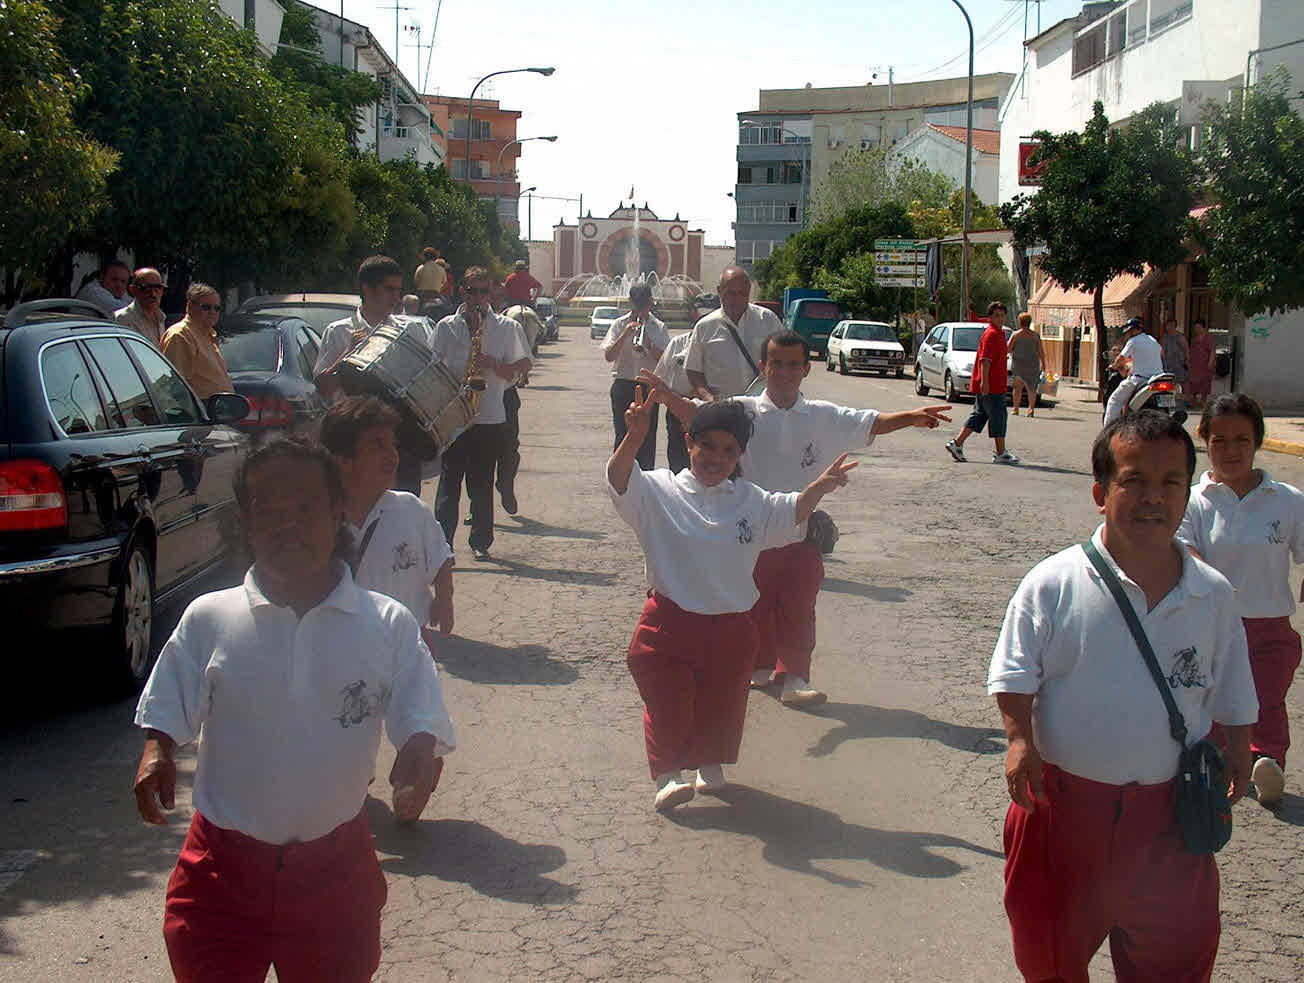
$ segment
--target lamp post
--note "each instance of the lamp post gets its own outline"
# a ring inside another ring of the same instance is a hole
[[[973,103],[974,61],[974,34],[972,22],[964,6],[957,0],[952,0],[964,16],[969,32],[968,86],[966,130],[965,191],[963,215],[962,246],[962,319],[969,319],[969,241],[968,236],[971,217]]]
[[[536,140],[542,140],[550,142],[556,142],[558,136],[544,136],[521,138],[504,144],[499,153],[495,169],[496,179],[495,204],[495,213],[498,214],[501,192],[501,168],[503,155],[509,147]]]
[[[532,198],[530,193],[538,189],[536,186],[532,186],[517,194],[518,211],[519,209],[519,200],[521,196],[525,196],[527,200],[527,241],[532,239]]]
[[[528,72],[542,75],[546,77],[551,76],[555,71],[555,67],[531,67],[496,71],[488,74],[480,79],[472,89],[468,102],[466,144],[466,177],[469,185],[471,181],[471,149],[473,104],[476,93],[481,84],[491,78],[499,75]]]

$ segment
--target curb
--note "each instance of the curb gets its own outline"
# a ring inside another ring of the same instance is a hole
[[[1262,448],[1267,450],[1304,457],[1304,442],[1292,441],[1269,437],[1265,437],[1262,443]]]

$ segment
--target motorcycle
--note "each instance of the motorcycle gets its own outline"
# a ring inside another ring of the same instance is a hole
[[[1153,409],[1166,413],[1181,424],[1188,418],[1184,403],[1179,398],[1179,384],[1172,373],[1162,373],[1151,378],[1130,397],[1123,411],[1124,415],[1146,409]]]

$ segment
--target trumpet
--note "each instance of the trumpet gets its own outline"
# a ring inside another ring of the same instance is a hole
[[[645,331],[646,325],[644,320],[641,316],[638,321],[638,330],[632,343],[632,347],[635,352],[641,356],[646,354],[645,337]]]

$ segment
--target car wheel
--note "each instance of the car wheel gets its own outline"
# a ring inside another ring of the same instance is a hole
[[[839,353],[838,370],[841,375],[847,375],[849,371],[844,356]]]
[[[959,395],[958,391],[954,388],[953,379],[951,374],[948,370],[944,377],[944,387],[945,397],[948,403],[953,403],[958,399]]]
[[[914,368],[915,383],[914,388],[917,395],[922,396],[928,396],[929,388],[924,382],[921,367],[917,363]]]
[[[825,364],[827,372],[832,372],[834,368],[833,354],[830,350],[826,354]]]
[[[146,545],[133,541],[121,570],[109,640],[114,662],[112,670],[120,688],[129,691],[138,690],[148,678],[152,665],[152,634],[154,615],[154,587],[152,563]]]

